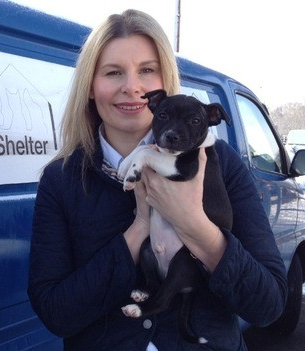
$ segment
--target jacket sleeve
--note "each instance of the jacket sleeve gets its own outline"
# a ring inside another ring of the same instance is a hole
[[[62,194],[65,190],[58,172],[51,171],[47,168],[40,182],[38,190],[34,213],[30,260],[28,294],[34,310],[50,331],[59,336],[66,337],[73,335],[99,319],[116,307],[120,306],[120,302],[128,296],[135,282],[136,276],[136,269],[133,261],[123,236],[119,233],[107,242],[101,249],[97,250],[94,256],[82,265],[76,268],[73,254],[72,243],[69,233],[67,215],[63,207]]]
[[[278,249],[268,220],[258,195],[252,178],[248,170],[234,150],[223,142],[218,142],[217,150],[222,164],[223,174],[233,210],[233,225],[232,232],[224,231],[228,241],[228,246],[225,253],[209,281],[210,287],[232,311],[251,324],[259,326],[265,326],[271,323],[279,317],[285,305],[287,294],[286,270]]]

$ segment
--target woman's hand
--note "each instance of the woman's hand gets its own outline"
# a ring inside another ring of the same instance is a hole
[[[200,160],[198,173],[196,175],[192,180],[180,182],[176,181],[171,181],[159,175],[149,168],[145,168],[142,173],[142,179],[146,186],[147,192],[146,200],[149,205],[157,209],[171,224],[184,230],[189,229],[197,218],[202,216],[204,212],[202,200],[203,198],[203,186],[205,169],[207,157],[204,149],[201,149],[200,154]]]
[[[154,208],[173,225],[180,238],[193,254],[205,264],[209,268],[211,272],[215,269],[221,258],[225,250],[226,244],[226,240],[224,236],[217,226],[209,220],[204,211],[203,206],[204,177],[207,159],[205,150],[201,148],[199,156],[199,170],[195,177],[189,181],[181,182],[171,181],[157,174],[151,169],[148,168],[142,171],[142,179],[146,187],[147,195],[146,200],[149,205]]]

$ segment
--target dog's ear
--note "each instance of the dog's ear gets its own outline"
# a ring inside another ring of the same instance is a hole
[[[162,89],[158,89],[147,93],[143,96],[141,96],[141,98],[150,100],[148,102],[148,106],[152,113],[153,112],[159,104],[167,97],[167,95],[166,91]]]
[[[205,105],[205,108],[208,114],[209,121],[209,125],[212,126],[217,125],[221,123],[221,120],[225,120],[228,125],[231,126],[231,122],[230,118],[222,106],[218,103],[213,103],[211,104]]]

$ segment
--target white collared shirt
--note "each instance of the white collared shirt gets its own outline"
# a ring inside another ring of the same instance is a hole
[[[101,147],[102,147],[104,159],[105,159],[110,163],[112,167],[118,170],[120,164],[124,158],[124,157],[117,152],[107,141],[103,135],[104,134],[103,132],[104,128],[102,123],[99,129],[99,138]],[[153,138],[152,130],[150,130],[139,143],[138,146],[143,145],[152,144],[154,139]]]
[[[146,350],[147,351],[158,351],[158,350],[155,345],[151,342],[148,344],[148,346]]]

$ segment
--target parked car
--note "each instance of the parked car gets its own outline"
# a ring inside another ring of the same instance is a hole
[[[60,147],[58,130],[79,50],[85,38],[91,32],[89,28],[8,2],[0,2],[0,170],[0,350],[62,350],[61,340],[47,331],[31,308],[27,294],[27,281],[33,210],[40,173],[43,166],[54,157]],[[177,56],[183,92],[196,97],[206,103],[220,102],[232,119],[231,128],[224,123],[212,129],[216,135],[230,144],[239,154],[255,181],[258,192],[268,217],[288,272],[289,294],[286,309],[274,328],[287,333],[293,331],[298,322],[301,305],[302,289],[305,273],[305,150],[301,150],[290,160],[269,118],[268,111],[252,91],[232,78],[181,57]]]
[[[285,146],[289,156],[291,160],[299,149],[300,150],[305,149],[305,131],[304,129],[300,129],[298,130],[290,130],[287,135]]]

